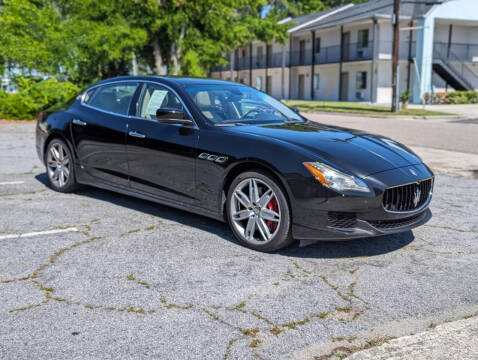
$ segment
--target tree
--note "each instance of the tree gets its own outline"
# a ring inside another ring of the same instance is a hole
[[[2,33],[0,40],[0,57],[9,67],[29,73],[35,72],[47,75],[66,77],[79,84],[88,84],[98,79],[128,73],[133,52],[143,47],[147,39],[147,32],[137,27],[123,14],[128,14],[133,2],[126,0],[103,0],[99,2],[91,0],[60,0],[56,1],[42,0],[31,1],[27,0],[5,0],[0,9],[0,26]]]
[[[30,70],[35,69],[39,71],[52,72],[56,72],[59,66],[57,48],[55,40],[60,32],[60,20],[58,15],[52,7],[51,4],[41,1],[34,3],[27,0],[6,0],[0,3],[0,27],[1,31],[0,42],[0,58],[1,62],[13,67]]]
[[[272,4],[284,16],[300,16],[322,11],[328,9],[332,7],[342,6],[351,3],[359,3],[368,1],[370,0],[293,0],[289,1],[279,0],[275,0]]]
[[[272,4],[267,0],[104,0],[0,0],[0,63],[27,73],[34,73],[67,78],[82,86],[103,78],[126,74],[131,71],[133,62],[146,73],[153,71],[158,74],[205,76],[210,66],[227,64],[227,54],[237,47],[255,39],[269,42],[273,39],[280,42],[286,41],[288,24],[278,24],[278,20],[287,15],[299,15],[324,10],[333,3],[341,3],[346,1],[318,0],[276,0]],[[265,7],[272,7],[264,17],[263,12]]]
[[[260,39],[268,42],[274,38],[283,41],[286,37],[287,26],[277,24],[277,18],[272,14],[262,20],[260,15],[263,8],[268,2],[264,0],[209,0],[195,1],[175,0],[169,1],[151,0],[149,4],[156,5],[150,7],[152,13],[156,14],[155,21],[149,24],[149,44],[141,54],[148,60],[148,54],[152,54],[155,72],[161,75],[164,71],[164,64],[168,69],[168,73],[174,75],[179,74],[201,76],[205,75],[209,67],[216,64],[225,62],[221,55],[229,52],[236,47],[245,43],[252,39]]]
[[[63,15],[62,27],[64,31],[67,51],[64,55],[64,62],[68,72],[74,81],[80,83],[88,83],[94,80],[120,75],[126,75],[130,70],[134,53],[143,47],[147,41],[147,31],[137,23],[137,12],[142,10],[136,2],[125,0],[64,0],[59,2],[60,10]]]

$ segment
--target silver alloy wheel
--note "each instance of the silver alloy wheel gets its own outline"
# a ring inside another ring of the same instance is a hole
[[[50,148],[47,155],[47,164],[48,174],[51,181],[54,185],[61,188],[67,183],[70,173],[70,160],[66,151],[60,143],[54,143]]]
[[[278,199],[274,191],[262,180],[255,178],[249,178],[240,182],[233,191],[232,198],[230,204],[230,212],[233,225],[244,241],[257,245],[263,245],[271,241],[279,230],[281,218],[281,211]],[[276,209],[270,209],[271,200]]]

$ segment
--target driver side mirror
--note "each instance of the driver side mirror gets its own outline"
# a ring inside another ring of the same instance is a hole
[[[300,113],[300,109],[297,107],[290,107],[290,108],[294,113],[298,114]]]
[[[193,121],[187,118],[184,110],[169,108],[159,108],[156,112],[156,118],[159,123],[174,124],[192,125]]]

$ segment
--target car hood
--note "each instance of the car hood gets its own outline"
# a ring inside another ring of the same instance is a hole
[[[422,163],[421,159],[407,147],[387,137],[367,133],[356,130],[329,126],[308,121],[304,123],[288,123],[268,125],[247,125],[231,127],[228,130],[271,138],[300,147],[317,156],[336,167],[354,174],[360,177],[365,177],[379,172]]]

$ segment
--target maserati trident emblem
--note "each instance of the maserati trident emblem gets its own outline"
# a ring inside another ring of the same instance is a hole
[[[410,169],[410,173],[415,176],[417,176],[417,174],[415,170],[414,169]]]
[[[420,201],[421,196],[421,192],[420,188],[417,187],[415,190],[414,195],[413,202],[415,209]]]

